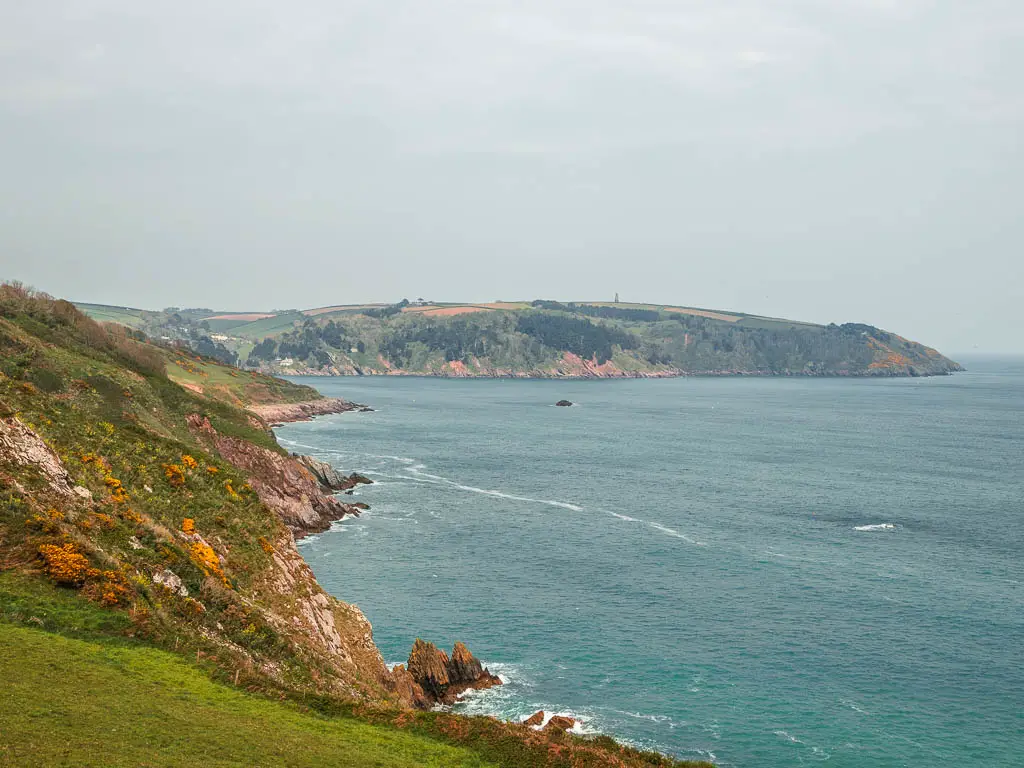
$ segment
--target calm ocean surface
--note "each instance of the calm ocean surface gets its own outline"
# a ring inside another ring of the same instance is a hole
[[[404,661],[417,635],[448,648],[461,639],[509,684],[471,697],[460,709],[515,718],[543,709],[582,716],[585,726],[638,745],[747,768],[777,768],[828,761],[832,766],[1022,766],[1024,757],[1024,360],[966,361],[972,371],[946,378],[885,380],[712,378],[636,381],[531,381],[382,378],[301,379],[327,394],[370,404],[375,413],[331,416],[277,430],[284,446],[370,475],[380,482],[357,492],[372,510],[300,545],[324,588],[364,609],[387,662]],[[552,407],[562,397],[580,407]]]

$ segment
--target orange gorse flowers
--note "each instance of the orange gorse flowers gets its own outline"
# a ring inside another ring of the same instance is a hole
[[[195,458],[187,454],[181,455],[181,464],[186,468],[190,470],[195,468],[199,465]]]
[[[131,592],[123,575],[116,571],[102,571],[102,581],[94,591],[98,592],[99,600],[104,606],[114,607],[122,603],[130,596]]]
[[[182,532],[192,535],[196,532],[194,519],[190,518],[185,518],[182,523],[181,528]]]
[[[238,493],[233,487],[231,480],[227,480],[224,484],[224,486],[228,494],[231,499],[237,501],[241,500],[241,497]]]
[[[114,503],[122,503],[128,501],[129,497],[127,492],[120,480],[107,473],[104,478],[104,482],[111,491],[111,497]]]
[[[106,530],[110,530],[114,528],[116,524],[115,520],[109,515],[102,513],[96,513],[95,516],[101,527]]]
[[[140,523],[144,520],[139,514],[130,508],[124,508],[118,514],[124,519],[136,523]]]
[[[64,516],[60,511],[51,508],[43,515],[37,514],[25,521],[26,526],[32,528],[36,528],[46,533],[56,533],[59,529],[58,523],[64,520]]]
[[[163,467],[165,476],[171,486],[179,487],[185,484],[185,475],[184,470],[179,464],[164,464]]]
[[[219,577],[225,585],[230,587],[230,583],[224,574],[221,568],[219,558],[212,548],[207,544],[203,542],[196,542],[190,545],[190,550],[193,560],[207,575]]]
[[[39,552],[44,561],[47,575],[59,584],[80,586],[87,577],[100,573],[92,568],[87,558],[77,550],[73,543],[66,543],[61,545],[52,545],[48,544],[40,545]]]

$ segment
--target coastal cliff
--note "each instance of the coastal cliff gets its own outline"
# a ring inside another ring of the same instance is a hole
[[[432,743],[456,745],[495,765],[602,766],[677,765],[676,761],[607,742],[538,734],[519,724],[426,711],[440,703],[449,704],[463,691],[501,683],[460,643],[450,657],[425,643],[413,648],[408,669],[389,670],[374,642],[370,624],[359,608],[326,594],[297,550],[294,536],[324,528],[341,515],[357,512],[331,496],[331,474],[282,450],[261,418],[239,406],[275,391],[290,402],[310,402],[309,389],[185,356],[181,350],[156,347],[118,327],[100,327],[66,303],[13,286],[0,286],[0,597],[0,629],[16,624],[21,634],[3,634],[29,649],[33,633],[104,646],[145,649],[148,658],[134,673],[144,679],[158,658],[189,665],[219,685],[261,701],[291,701],[295,712],[320,712],[319,731],[355,720],[384,737],[406,731]],[[137,723],[110,722],[88,737],[96,750],[116,756],[137,733],[146,733],[170,750],[182,739],[157,717]],[[102,653],[86,653],[47,685],[51,688],[90,678]],[[10,669],[29,681],[14,691],[31,707],[32,685],[42,685],[32,669]],[[63,703],[68,714],[54,728],[89,717],[73,695]],[[188,388],[167,376],[171,365],[196,379]],[[413,766],[412,751],[390,755],[388,766]],[[132,684],[121,680],[119,689],[91,691],[89,698],[111,697]],[[33,743],[18,741],[13,748],[28,755],[39,754]],[[336,403],[313,407],[336,412]],[[300,408],[292,414],[309,416],[312,409]]]

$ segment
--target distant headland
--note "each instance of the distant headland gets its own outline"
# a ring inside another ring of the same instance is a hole
[[[95,320],[119,323],[143,331],[153,339],[187,344],[196,352],[263,373],[305,375],[421,375],[451,377],[556,378],[645,378],[691,375],[818,376],[935,376],[963,370],[960,365],[921,343],[865,323],[819,324],[734,312],[683,306],[610,302],[562,302],[546,300],[482,303],[433,303],[421,299],[390,304],[361,304],[263,312],[229,312],[203,308],[168,308],[156,311],[83,303],[76,306]]]

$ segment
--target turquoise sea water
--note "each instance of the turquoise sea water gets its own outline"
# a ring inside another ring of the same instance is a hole
[[[460,709],[517,718],[543,708],[582,716],[585,726],[643,746],[732,766],[775,768],[829,761],[832,766],[1024,766],[1024,361],[968,361],[973,371],[947,378],[886,380],[709,378],[639,381],[468,381],[415,378],[304,379],[325,393],[370,404],[377,412],[332,416],[278,430],[283,445],[371,475],[380,483],[358,491],[373,511],[300,544],[325,589],[365,610],[387,661],[403,661],[417,635],[447,647],[461,639],[509,683],[469,699]],[[560,397],[579,402],[578,408],[552,407]]]

